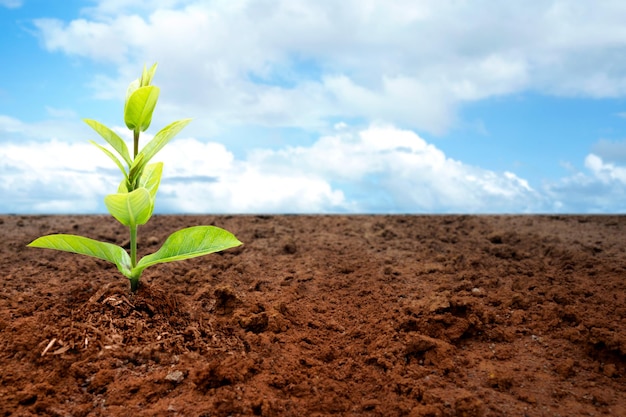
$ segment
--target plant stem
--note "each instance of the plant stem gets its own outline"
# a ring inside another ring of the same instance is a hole
[[[135,225],[129,227],[130,231],[130,241],[131,263],[131,268],[135,267],[137,263],[137,231],[138,227]],[[131,289],[131,293],[133,293],[137,290],[139,281],[139,275],[137,278],[133,277],[130,279]]]
[[[133,157],[136,157],[138,153],[139,141],[140,131],[141,130],[137,129],[133,131],[134,141],[134,153]]]
[[[131,268],[135,267],[137,263],[137,233],[138,225],[133,225],[129,227],[130,231],[130,248],[131,264]],[[140,129],[133,130],[134,148],[133,158],[137,158],[136,157],[138,153]],[[139,282],[139,276],[130,278],[131,292],[132,294],[137,290]],[[129,193],[134,190],[128,189]],[[135,183],[130,186],[134,187]]]
[[[134,225],[130,227],[130,241],[131,261],[131,265],[134,269],[137,263],[137,227],[138,226]]]
[[[131,278],[130,281],[131,289],[131,293],[135,293],[138,288],[139,282],[139,277],[135,278]]]

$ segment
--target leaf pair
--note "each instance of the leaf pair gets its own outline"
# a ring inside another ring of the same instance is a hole
[[[137,155],[134,159],[131,159],[128,149],[124,140],[111,129],[99,122],[91,119],[83,119],[87,124],[112,146],[121,158],[121,160],[117,157],[109,150],[94,141],[89,141],[101,150],[118,166],[124,177],[126,184],[126,190],[131,191],[137,188],[143,172],[149,161],[174,137],[188,124],[191,122],[191,119],[185,119],[173,122],[159,131],[155,136]],[[126,167],[122,163],[126,162]]]
[[[59,234],[41,237],[30,243],[28,247],[35,247],[53,249],[90,256],[114,263],[122,274],[128,278],[137,280],[145,268],[156,264],[194,258],[241,245],[240,241],[231,233],[223,229],[213,226],[194,226],[177,231],[170,235],[158,251],[141,259],[136,266],[132,267],[130,257],[124,249],[114,244],[103,242],[80,236],[65,234]]]

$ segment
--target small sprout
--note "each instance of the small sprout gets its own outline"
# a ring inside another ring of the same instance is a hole
[[[112,262],[124,276],[129,279],[131,292],[136,292],[143,269],[156,264],[187,259],[205,255],[241,245],[240,241],[230,232],[214,226],[196,226],[182,229],[171,234],[156,252],[137,260],[137,236],[138,226],[147,223],[153,213],[156,196],[161,179],[163,162],[149,164],[150,160],[177,134],[192,120],[190,119],[175,121],[162,129],[139,151],[139,135],[150,126],[153,112],[159,97],[159,88],[151,85],[156,68],[155,63],[149,70],[144,67],[142,76],[130,84],[127,91],[124,112],[125,125],[133,132],[134,149],[132,158],[124,140],[108,127],[94,120],[88,119],[83,120],[106,141],[117,154],[95,142],[90,141],[108,156],[122,172],[123,178],[116,193],[107,195],[105,199],[105,204],[110,214],[123,225],[129,228],[130,236],[130,254],[122,247],[80,236],[65,234],[57,234],[40,237],[27,246],[52,249],[85,255]]]

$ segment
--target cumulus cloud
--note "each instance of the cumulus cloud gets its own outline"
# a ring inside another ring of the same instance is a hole
[[[111,178],[108,165],[98,154],[98,150],[90,144],[72,144],[53,140],[45,142],[0,143],[0,192],[2,196],[0,204],[0,212],[47,213],[85,213],[101,211],[103,207],[100,196],[105,189],[113,189],[115,181]]]
[[[161,210],[171,212],[210,212],[251,213],[265,212],[284,213],[303,213],[345,211],[347,205],[341,191],[333,189],[326,179],[313,172],[301,171],[293,171],[277,166],[266,166],[254,160],[237,160],[223,145],[215,143],[202,143],[194,139],[177,140],[174,146],[159,157],[165,164],[160,205]]]
[[[585,159],[585,165],[592,173],[596,179],[604,183],[619,182],[617,183],[626,184],[626,168],[610,163],[606,163],[598,156],[590,153]]]
[[[607,162],[597,155],[589,153],[584,160],[585,171],[577,171],[568,176],[557,181],[546,184],[546,196],[551,202],[551,211],[556,211],[577,213],[584,212],[606,213],[611,212],[626,212],[626,167]]]
[[[375,125],[363,130],[354,130],[340,124],[337,132],[320,138],[310,146],[286,147],[277,150],[257,149],[243,159],[237,159],[224,145],[190,138],[181,138],[168,145],[168,150],[156,156],[166,164],[156,211],[167,212],[291,213],[394,212],[418,213],[425,212],[526,212],[535,209],[541,196],[524,180],[509,172],[499,173],[467,165],[447,157],[441,150],[425,141],[413,132],[386,125]],[[0,143],[0,174],[3,179],[0,189],[5,212],[11,201],[11,211],[28,212],[103,212],[102,198],[117,187],[120,176],[109,160],[94,147],[85,143],[66,143],[53,140],[33,146],[29,143]]]
[[[425,141],[412,131],[398,129],[391,126],[374,126],[357,132],[351,131],[323,137],[310,147],[295,147],[274,151],[265,150],[252,153],[249,159],[257,166],[272,167],[276,166],[287,172],[313,172],[330,182],[339,186],[349,184],[343,190],[347,199],[357,205],[357,211],[368,212],[456,212],[529,211],[537,201],[537,195],[527,182],[512,173],[498,173],[467,165],[447,157],[442,151]]]
[[[496,2],[483,0],[477,2],[388,0],[307,1],[299,0],[212,2],[163,0],[149,3],[132,0],[107,0],[85,10],[82,17],[68,22],[55,19],[41,19],[34,21],[46,49],[116,65],[117,74],[99,74],[94,81],[97,96],[106,97],[123,90],[144,62],[160,61],[159,83],[169,92],[165,108],[183,115],[208,115],[219,124],[240,123],[280,126],[320,127],[335,119],[372,119],[441,134],[454,125],[457,107],[465,102],[530,90],[568,96],[615,97],[626,95],[626,28],[623,24],[626,2],[564,1],[529,2],[523,1]],[[197,130],[215,129],[214,125],[198,123]]]

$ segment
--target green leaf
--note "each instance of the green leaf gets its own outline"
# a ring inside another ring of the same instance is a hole
[[[151,216],[154,207],[154,203],[149,192],[146,188],[141,187],[129,193],[120,193],[107,195],[105,198],[105,204],[112,216],[125,226],[132,227],[145,224]]]
[[[118,136],[115,132],[99,122],[91,119],[83,119],[86,124],[87,124],[94,130],[112,146],[124,160],[130,168],[132,161],[126,144],[124,140]]]
[[[152,80],[154,76],[155,72],[157,68],[157,63],[156,63],[148,70],[147,70],[145,64],[143,71],[141,79],[141,86],[146,86],[151,85]]]
[[[139,152],[138,156],[143,154],[144,158],[142,163],[146,164],[177,134],[188,124],[190,123],[192,119],[184,119],[182,120],[176,121],[168,125],[159,131],[151,141],[147,143],[143,149]]]
[[[159,88],[155,86],[144,86],[138,88],[131,94],[126,103],[124,111],[124,118],[126,125],[129,129],[134,131],[138,130],[145,131],[149,126],[151,122],[153,112],[159,97]]]
[[[142,76],[130,83],[127,89],[126,97],[125,102],[125,108],[126,108],[128,101],[130,97],[138,88],[150,85],[154,76],[155,72],[157,68],[157,62],[148,70],[145,64],[142,72]]]
[[[127,181],[128,177],[126,171],[124,167],[117,157],[111,152],[107,149],[97,143],[93,141],[89,141],[101,150],[114,161],[123,174]]]
[[[117,267],[119,271],[127,277],[131,278],[131,259],[127,252],[122,248],[116,245],[87,238],[80,236],[65,234],[55,234],[41,237],[35,240],[27,246],[32,247],[45,248],[86,255],[114,263]]]
[[[137,79],[132,82],[129,85],[127,89],[126,96],[125,100],[124,113],[126,113],[126,107],[127,109],[129,99],[134,92],[140,87],[141,87],[141,79]]]
[[[128,193],[127,180],[128,179],[123,179],[118,187],[117,193]]]
[[[150,164],[146,166],[143,172],[139,182],[139,186],[146,188],[149,192],[154,203],[160,182],[163,168],[163,162],[157,162],[159,163]]]
[[[233,234],[223,229],[213,226],[194,226],[177,231],[170,235],[158,251],[141,259],[133,270],[133,274],[140,272],[144,269],[155,264],[182,260],[201,256],[238,246],[242,244]]]

